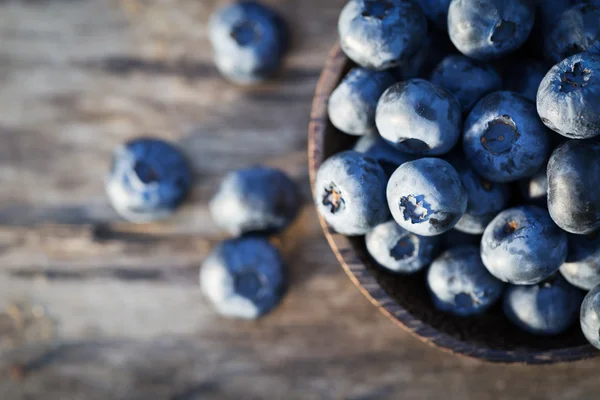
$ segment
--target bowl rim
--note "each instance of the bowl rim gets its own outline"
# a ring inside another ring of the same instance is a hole
[[[599,356],[600,352],[591,345],[584,345],[552,350],[521,349],[510,351],[493,349],[483,345],[466,342],[458,339],[433,327],[414,316],[389,296],[366,267],[348,238],[332,230],[322,217],[318,215],[321,226],[327,240],[336,257],[349,278],[359,289],[365,297],[393,322],[424,343],[447,352],[490,362],[517,364],[547,364],[587,359]],[[311,189],[314,198],[314,187],[316,172],[323,161],[325,133],[328,125],[327,103],[330,95],[341,79],[347,65],[350,61],[343,52],[338,41],[329,53],[326,63],[318,81],[312,105],[308,133],[308,158]]]

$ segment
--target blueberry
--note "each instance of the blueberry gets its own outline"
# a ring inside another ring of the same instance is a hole
[[[535,102],[539,85],[549,69],[541,62],[534,60],[520,60],[520,62],[511,63],[506,70],[504,75],[505,77],[506,88],[511,91],[516,92],[520,94],[529,100]]]
[[[588,235],[568,235],[568,256],[566,261],[560,268],[560,272],[567,281],[578,288],[585,290],[590,290],[600,284],[600,235],[593,233]]]
[[[435,27],[439,30],[446,30],[447,28],[448,11],[451,0],[422,0],[419,2],[428,20],[432,22]]]
[[[279,252],[266,239],[255,237],[245,237],[222,241],[204,261],[200,273],[200,285],[203,293],[219,314],[228,317],[248,319],[255,319],[274,309],[280,301],[285,291],[286,283],[285,267]]]
[[[431,74],[431,82],[442,87],[456,96],[460,103],[464,112],[469,112],[479,99],[487,94],[501,89],[502,84],[502,80],[500,76],[493,67],[470,59],[461,55],[449,55],[440,62]]]
[[[504,288],[504,284],[492,276],[485,268],[481,260],[478,248],[472,246],[455,248],[446,252],[434,261],[429,268],[427,276],[427,284],[435,307],[442,311],[465,317],[482,314],[500,298]]]
[[[162,140],[153,138],[137,138],[117,147],[113,153],[111,170],[105,181],[105,186],[108,197],[115,210],[124,218],[132,222],[140,223],[154,221],[166,218],[182,203],[191,187],[192,181],[192,172],[182,153],[172,145]]]
[[[588,53],[582,53],[567,58],[551,68],[542,81],[537,93],[537,111],[544,124],[558,133],[568,138],[581,139],[590,138],[600,134],[600,76],[600,56]]]
[[[534,104],[517,93],[502,91],[489,94],[479,101],[470,113],[465,123],[463,141],[463,148],[467,158],[475,170],[482,176],[492,181],[499,182],[509,182],[531,176],[537,172],[545,162],[550,149],[549,135],[537,116]]]
[[[286,174],[279,170],[264,166],[256,166],[230,172],[224,179],[209,205],[212,218],[215,223],[233,236],[248,233],[272,233],[282,231],[295,219],[301,207],[302,201],[300,194],[295,184]]]
[[[484,264],[491,274],[505,282],[520,285],[529,285],[539,283],[556,272],[566,259],[567,255],[567,235],[555,225],[546,210],[533,206],[520,206],[503,211],[494,218],[484,231],[481,244],[481,253]]]
[[[415,54],[404,62],[397,68],[390,70],[395,72],[397,77],[396,81],[407,80],[423,76],[423,71],[427,69],[427,64],[430,57],[430,52],[435,50],[432,44],[432,39],[430,35],[425,36],[420,44],[420,47]]]
[[[600,349],[600,284],[590,291],[585,297],[581,305],[580,314],[580,320],[582,332],[588,341],[597,348]]]
[[[395,82],[394,76],[387,71],[372,71],[358,67],[350,71],[331,95],[328,104],[328,114],[333,125],[342,132],[352,135],[364,135],[376,132],[375,121],[375,113],[378,100],[385,90]]]
[[[557,63],[572,55],[586,51],[589,49],[597,48],[600,38],[600,9],[597,5],[586,3],[576,5],[563,12],[556,22],[549,35],[546,36],[545,49],[545,54],[552,62]]]
[[[525,43],[533,27],[535,15],[535,6],[531,0],[452,0],[448,12],[448,28],[450,38],[459,51],[465,55],[478,60],[487,60],[499,58],[517,49]]]
[[[504,313],[510,321],[524,331],[538,335],[555,335],[566,331],[576,321],[578,312],[583,298],[583,293],[571,285],[558,274],[544,281],[534,285],[509,285],[505,293],[503,301]]]
[[[365,240],[367,249],[369,253],[379,265],[394,272],[409,274],[419,271],[431,263],[439,247],[439,241],[437,237],[428,237],[416,235],[409,232],[400,227],[396,222],[392,220],[377,226],[365,236]]]
[[[446,250],[452,249],[458,247],[470,246],[474,246],[479,247],[481,242],[481,235],[477,235],[467,234],[456,229],[452,229],[445,233],[440,236],[441,242],[441,249]]]
[[[399,166],[405,162],[414,160],[415,156],[404,153],[393,147],[377,134],[363,135],[356,143],[353,149],[354,150],[360,153],[364,153],[365,156],[373,158],[379,163],[388,177],[392,175]]]
[[[441,234],[453,228],[464,214],[467,206],[467,193],[456,170],[446,161],[434,158],[423,158],[417,160],[404,163],[396,170],[389,180],[387,188],[387,201],[393,217],[400,226],[413,233],[425,236],[432,236]]]
[[[427,155],[439,155],[449,152],[459,139],[462,125],[462,113],[460,105],[455,97],[442,88],[422,79],[412,79],[412,80],[400,82],[392,86],[385,91],[378,102],[376,114],[376,124],[380,134],[387,141],[402,151],[412,154]]]
[[[275,11],[255,1],[242,1],[222,7],[212,15],[209,25],[209,34],[214,53],[216,65],[221,74],[231,81],[242,84],[250,84],[264,80],[274,74],[278,69],[287,46],[287,29],[283,20]]]
[[[542,207],[546,207],[547,203],[548,183],[546,171],[546,166],[543,166],[536,174],[529,178],[519,181],[519,188],[525,201]]]
[[[420,7],[411,0],[350,0],[343,9],[339,17],[338,28],[341,46],[346,55],[360,66],[371,69],[382,70],[401,65],[416,53],[427,33],[427,20]]]
[[[565,231],[576,234],[586,234],[600,228],[600,174],[600,143],[594,140],[584,141],[570,140],[556,149],[549,160],[547,172],[548,178],[548,209],[555,223]]]
[[[389,220],[389,211],[387,207],[385,194],[387,177],[384,171],[374,158],[368,157],[355,151],[344,151],[329,158],[321,165],[316,175],[314,193],[317,210],[331,228],[344,235],[361,235],[365,234],[379,224]]]

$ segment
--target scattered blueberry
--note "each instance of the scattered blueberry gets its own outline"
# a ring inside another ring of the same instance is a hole
[[[111,170],[105,182],[106,192],[113,207],[122,217],[132,222],[140,223],[154,221],[166,218],[181,204],[189,191],[192,183],[192,172],[182,153],[172,145],[160,139],[148,138],[137,138],[117,147],[113,153]]]
[[[273,75],[278,69],[287,46],[287,29],[283,20],[274,10],[255,1],[241,1],[223,7],[216,11],[211,18],[209,24],[210,40],[213,48],[216,65],[222,75],[234,82],[242,84],[248,84],[261,81]]]
[[[480,60],[488,60],[501,57],[517,49],[525,43],[533,27],[535,16],[535,6],[531,0],[452,0],[448,12],[448,28],[450,38],[459,51],[469,57]]]
[[[427,273],[427,284],[436,308],[442,311],[465,317],[482,314],[501,297],[505,284],[493,277],[486,269],[483,264],[477,247],[462,247],[447,251],[432,263]]]
[[[560,271],[563,276],[568,282],[577,287],[584,290],[590,290],[600,284],[600,235],[593,233],[588,235],[568,235],[568,256],[566,262],[560,267]]]
[[[386,201],[386,188],[387,176],[382,168],[375,159],[354,151],[345,151],[336,154],[325,161],[320,167],[316,175],[314,193],[317,210],[331,228],[344,235],[361,235],[365,234],[379,224],[389,220],[389,212]]]
[[[410,232],[424,236],[433,236],[441,234],[453,228],[464,214],[467,206],[467,193],[456,170],[446,161],[434,158],[423,158],[418,160],[406,162],[399,167],[390,178],[387,188],[387,198],[389,207],[394,218],[399,225]]]
[[[338,86],[332,93],[328,105],[328,112],[330,120],[335,127],[345,133],[352,135],[362,135],[376,133],[375,120],[375,114],[378,100],[386,89],[396,82],[393,75],[385,71],[372,71],[358,67],[350,71]]]
[[[590,138],[600,134],[600,79],[598,75],[600,71],[600,56],[588,53],[581,53],[567,58],[551,68],[542,81],[537,93],[537,111],[544,124],[558,133],[568,138],[581,139]]]
[[[377,134],[363,135],[356,143],[353,150],[375,159],[382,167],[388,177],[392,175],[399,166],[405,162],[415,159],[414,155],[404,153],[393,147]]]
[[[401,65],[415,55],[427,33],[427,20],[420,7],[411,0],[350,0],[343,9],[339,17],[338,28],[341,46],[346,55],[360,66],[371,69],[382,70]]]
[[[587,340],[594,346],[600,350],[600,285],[597,286],[588,293],[581,304],[580,319],[581,328]]]
[[[209,205],[212,218],[215,223],[230,234],[235,235],[250,233],[270,233],[282,231],[295,219],[301,207],[302,201],[300,194],[295,184],[286,174],[279,170],[264,166],[256,166],[231,172],[224,179]]]
[[[463,148],[467,158],[478,174],[492,181],[499,182],[511,182],[533,175],[540,169],[547,159],[550,148],[549,135],[536,114],[535,104],[517,93],[502,91],[489,94],[479,101],[470,113],[465,123],[463,142]]]
[[[485,230],[481,244],[481,253],[484,264],[491,274],[505,282],[520,285],[529,285],[539,283],[556,272],[566,259],[567,255],[567,235],[555,225],[546,210],[533,206],[521,206],[505,210],[495,217]]]
[[[548,183],[546,171],[546,166],[543,166],[536,174],[529,178],[519,181],[519,187],[525,201],[529,203],[544,207],[547,206]]]
[[[440,62],[431,75],[431,82],[442,87],[456,96],[460,103],[464,112],[469,112],[480,98],[489,93],[500,90],[502,86],[502,79],[492,66],[467,58],[469,57],[454,54],[446,57]]]
[[[555,63],[559,62],[570,56],[598,47],[600,38],[600,7],[594,4],[586,3],[582,3],[574,6],[563,12],[555,23],[549,35],[547,35],[545,45],[545,56]]]
[[[534,60],[521,60],[517,63],[511,63],[506,70],[504,76],[507,89],[520,94],[529,100],[535,102],[539,85],[549,69],[541,62]]]
[[[369,253],[379,265],[394,272],[409,274],[419,271],[431,263],[439,247],[439,241],[437,237],[426,237],[413,234],[400,227],[396,222],[392,220],[379,225],[367,234],[365,238],[366,246]]]
[[[245,237],[227,240],[219,244],[205,260],[200,271],[200,284],[202,292],[208,299],[218,313],[227,317],[250,319],[255,319],[272,310],[280,301],[285,291],[286,281],[285,267],[279,252],[266,239],[255,237]]]
[[[577,319],[578,312],[583,298],[583,293],[557,274],[544,281],[534,285],[509,285],[505,293],[503,301],[504,313],[511,322],[524,331],[538,335],[556,335],[562,333],[572,326]]]
[[[384,139],[402,151],[412,154],[427,155],[439,155],[449,152],[459,139],[462,125],[462,112],[461,107],[456,98],[445,90],[423,79],[414,79],[397,83],[386,90],[378,102],[376,114],[376,124],[380,134]]]
[[[548,163],[547,173],[548,177],[548,208],[554,222],[565,231],[576,234],[585,234],[590,233],[600,227],[600,170],[600,143],[594,140],[581,141],[571,140],[555,149]]]

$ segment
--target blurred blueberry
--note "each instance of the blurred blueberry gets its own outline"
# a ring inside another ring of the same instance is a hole
[[[505,284],[493,277],[484,267],[477,247],[461,247],[447,251],[434,261],[429,268],[427,276],[427,284],[436,308],[442,311],[465,317],[482,314],[501,297]]]
[[[580,314],[580,322],[582,331],[587,340],[594,346],[600,350],[600,284],[590,291],[585,297],[581,305]]]
[[[218,313],[227,317],[247,319],[255,319],[267,313],[276,307],[285,292],[286,278],[284,263],[278,251],[266,239],[255,237],[245,237],[222,241],[204,261],[200,273],[200,285],[203,293]]]
[[[550,148],[549,135],[537,116],[534,103],[514,92],[501,91],[489,94],[479,101],[470,113],[465,123],[463,142],[463,149],[468,160],[477,173],[491,181],[500,182],[511,182],[533,175],[540,169],[547,159]]]
[[[414,155],[404,153],[388,144],[379,134],[363,135],[356,143],[353,150],[375,159],[381,166],[388,177],[392,175],[399,166],[405,162],[416,159]]]
[[[369,253],[379,265],[394,272],[409,274],[419,271],[430,264],[439,247],[439,240],[435,237],[426,237],[413,234],[400,227],[396,222],[392,220],[377,226],[365,236],[365,240],[367,249]]]
[[[411,0],[350,0],[343,9],[339,17],[338,28],[341,46],[346,55],[357,64],[366,68],[378,70],[383,70],[401,65],[415,55],[427,33],[427,20],[420,7]]]
[[[273,9],[254,1],[241,1],[226,5],[216,11],[211,17],[209,24],[209,34],[214,53],[216,65],[222,75],[234,82],[242,84],[250,84],[264,80],[272,75],[278,70],[287,46],[287,29],[283,20]]]
[[[546,171],[546,166],[543,166],[536,174],[531,177],[519,181],[519,188],[526,202],[543,207],[547,207],[547,201],[548,183]]]
[[[446,31],[447,27],[448,11],[451,0],[421,0],[421,1],[416,2],[420,4],[425,14],[429,21],[434,25],[436,29]]]
[[[286,174],[279,170],[264,166],[255,166],[230,172],[223,180],[216,193],[211,200],[209,206],[213,221],[224,230],[234,236],[249,233],[270,233],[282,231],[295,219],[302,205],[302,198],[295,184]]]
[[[568,256],[566,261],[560,268],[560,272],[567,281],[578,288],[585,290],[590,290],[600,284],[600,235],[593,233],[588,235],[578,235],[568,234]]]
[[[516,92],[520,94],[529,100],[535,102],[539,85],[549,69],[542,63],[536,60],[529,59],[527,60],[523,60],[517,63],[511,63],[506,70],[504,76],[504,80],[506,84],[506,88],[511,91]]]
[[[105,181],[105,188],[110,202],[119,215],[131,222],[141,223],[154,221],[166,218],[182,203],[191,187],[192,181],[192,172],[182,153],[172,145],[162,140],[153,138],[137,138],[117,147],[113,153],[111,170]]]
[[[322,164],[316,174],[314,193],[317,210],[331,228],[341,234],[348,235],[361,235],[365,234],[379,224],[390,219],[385,196],[387,177],[384,171],[375,159],[354,151],[345,151],[334,155]]]
[[[423,79],[412,79],[412,80],[400,82],[392,86],[385,91],[378,102],[376,114],[376,124],[380,134],[386,141],[400,150],[411,154],[426,155],[439,155],[449,152],[459,139],[462,126],[462,112],[461,107],[456,98],[445,90]]]
[[[537,335],[554,335],[562,333],[572,326],[577,319],[578,314],[583,297],[583,293],[565,280],[557,274],[535,285],[509,285],[505,293],[503,301],[504,313],[510,321],[524,331]]]
[[[328,103],[328,114],[333,125],[342,132],[352,135],[362,135],[376,133],[375,120],[375,114],[378,100],[388,87],[395,83],[395,77],[387,71],[372,71],[358,67],[351,70],[333,92]]]
[[[520,285],[529,285],[539,283],[556,272],[566,259],[567,255],[567,235],[555,225],[546,210],[533,206],[519,206],[501,212],[486,228],[482,238],[481,251],[483,262],[492,275],[505,282]]]
[[[435,158],[424,158],[402,164],[390,178],[387,188],[387,198],[389,207],[394,218],[401,227],[415,234],[426,236],[433,236],[441,234],[453,228],[465,212],[467,205],[467,193],[456,170],[446,161]]]

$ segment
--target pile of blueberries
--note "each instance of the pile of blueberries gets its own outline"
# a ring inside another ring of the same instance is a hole
[[[379,266],[401,275],[426,270],[426,284],[436,309],[462,317],[479,316],[501,299],[506,318],[525,331],[538,335],[555,335],[567,331],[579,317],[583,333],[593,346],[600,347],[600,201],[600,1],[490,0],[350,0],[341,11],[338,27],[341,48],[355,64],[332,93],[328,105],[330,121],[340,132],[359,137],[353,148],[333,155],[319,167],[314,190],[316,207],[329,226],[340,234],[365,237],[366,249]]]

